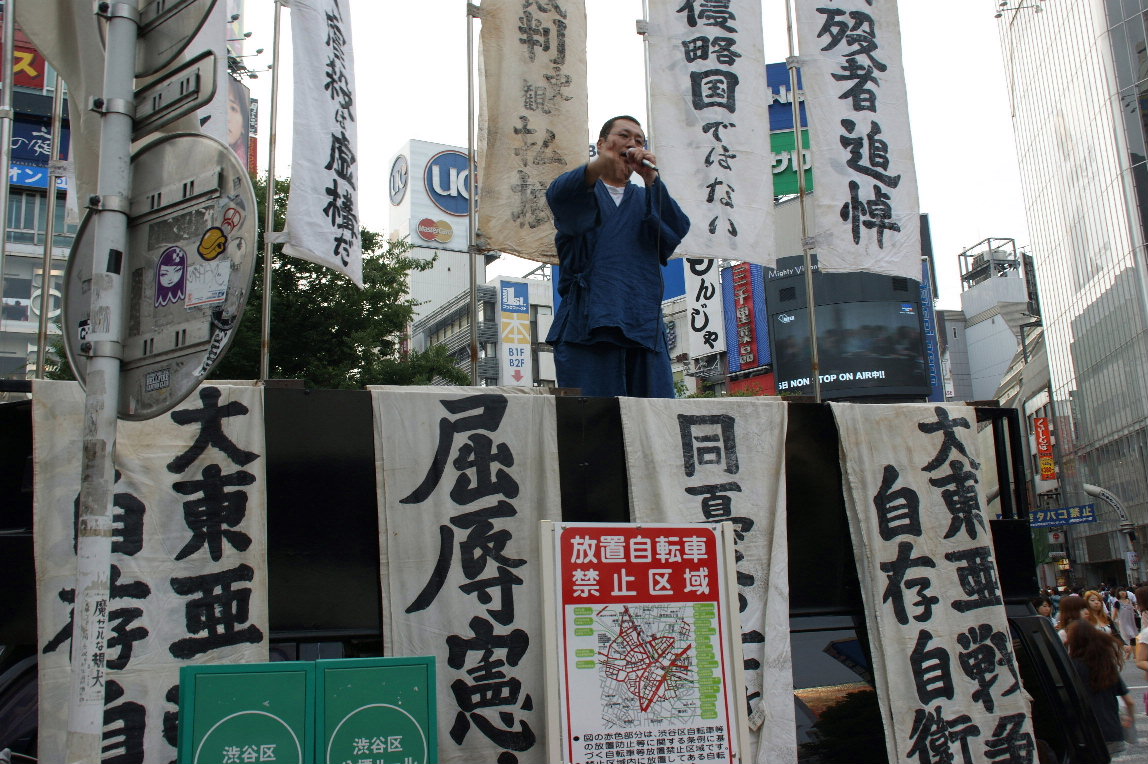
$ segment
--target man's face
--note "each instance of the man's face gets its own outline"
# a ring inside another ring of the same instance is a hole
[[[619,154],[624,154],[628,148],[645,148],[646,140],[644,133],[638,124],[629,120],[616,120],[605,139],[600,138],[597,144],[600,150],[605,147]]]

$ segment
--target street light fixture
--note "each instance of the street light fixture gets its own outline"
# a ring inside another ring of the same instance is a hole
[[[1034,13],[1043,13],[1043,5],[1035,3],[1023,4],[1023,0],[1020,0],[1021,4],[1010,4],[1018,0],[999,0],[998,10],[995,14],[994,18],[1001,18],[1006,11],[1016,12],[1025,9],[1033,9]],[[1039,0],[1040,4],[1046,0]]]

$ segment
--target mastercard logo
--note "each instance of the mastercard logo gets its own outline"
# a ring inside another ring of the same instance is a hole
[[[437,241],[441,243],[449,242],[453,236],[453,229],[449,223],[443,220],[435,221],[428,218],[425,218],[417,223],[417,232],[420,237],[427,241]]]

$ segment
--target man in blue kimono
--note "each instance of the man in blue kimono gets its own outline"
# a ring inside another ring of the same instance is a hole
[[[554,347],[558,386],[580,388],[584,395],[673,398],[674,388],[661,308],[663,285],[661,269],[688,231],[691,224],[658,176],[655,156],[646,149],[646,139],[635,118],[621,115],[606,122],[600,131],[596,159],[555,179],[546,193],[557,231],[555,240],[561,269],[558,291],[562,301],[546,341]],[[643,186],[628,182],[634,172],[642,178]]]

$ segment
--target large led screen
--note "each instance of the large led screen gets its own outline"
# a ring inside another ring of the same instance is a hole
[[[927,394],[929,390],[918,304],[911,302],[880,301],[818,305],[816,314],[822,393],[841,398],[855,391],[862,391],[866,394],[885,392],[892,394]],[[811,353],[807,310],[802,308],[773,315],[770,328],[778,394],[812,394]]]

